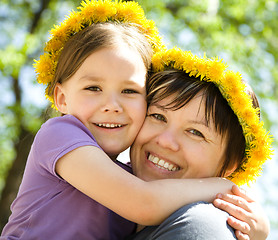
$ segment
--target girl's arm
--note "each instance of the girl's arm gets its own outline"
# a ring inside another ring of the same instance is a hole
[[[254,201],[250,196],[247,196],[245,192],[236,186],[232,186],[232,193],[235,195],[227,194],[223,194],[217,195],[217,199],[212,202],[217,207],[227,212],[231,215],[228,219],[228,224],[236,230],[236,235],[239,240],[262,240],[266,239],[269,233],[270,229],[269,223],[268,219],[266,215],[259,204]]]
[[[231,188],[233,183],[227,180],[219,178],[201,179],[171,179],[146,182],[138,178],[127,172],[113,162],[103,151],[96,147],[90,146],[85,146],[76,149],[68,153],[58,160],[56,164],[56,172],[64,179],[73,186],[91,198],[127,219],[134,222],[144,225],[156,225],[160,223],[172,213],[181,207],[189,203],[202,200],[212,202],[218,192],[228,192]]]

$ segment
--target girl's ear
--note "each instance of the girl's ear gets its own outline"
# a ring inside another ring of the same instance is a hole
[[[64,114],[67,114],[67,109],[66,98],[63,87],[62,86],[60,83],[57,83],[54,90],[54,101],[56,108],[57,106],[58,111]]]

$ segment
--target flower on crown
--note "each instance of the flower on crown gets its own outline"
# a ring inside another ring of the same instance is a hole
[[[246,143],[245,156],[243,163],[229,178],[233,182],[238,185],[248,184],[256,179],[262,173],[262,166],[265,162],[267,160],[271,158],[272,151],[271,144],[273,140],[269,133],[264,129],[262,120],[261,122],[258,115],[259,110],[253,107],[251,98],[246,91],[247,86],[244,83],[240,74],[227,69],[227,65],[219,58],[208,58],[205,56],[201,58],[194,55],[189,51],[184,51],[176,47],[175,48],[158,52],[153,55],[152,64],[152,68],[153,72],[158,72],[171,69],[181,70],[189,74],[189,76],[197,78],[201,81],[213,82],[219,89],[222,95],[227,101],[229,105],[236,115],[242,128]]]
[[[160,37],[153,21],[146,19],[143,10],[137,2],[130,1],[128,2],[123,2],[120,0],[84,0],[77,9],[77,11],[71,11],[68,17],[59,25],[54,25],[50,32],[50,39],[46,44],[44,50],[44,54],[40,56],[40,60],[35,60],[34,66],[37,74],[37,81],[40,83],[49,85],[49,83],[53,81],[59,57],[65,44],[74,34],[95,23],[112,22],[118,22],[131,23],[137,27],[146,37],[151,44],[154,52],[164,49],[165,47]],[[46,94],[46,96],[53,104],[53,99]]]

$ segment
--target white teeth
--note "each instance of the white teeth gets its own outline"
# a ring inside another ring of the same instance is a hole
[[[157,157],[153,157],[153,158],[152,162],[156,164],[159,162],[159,158]]]
[[[175,171],[179,170],[179,167],[175,167],[173,164],[163,161],[165,160],[160,159],[157,157],[150,154],[149,153],[148,160],[154,163],[158,168],[165,169],[171,171]]]
[[[172,170],[174,166],[172,165],[174,164],[170,164],[168,168],[170,170]]]
[[[164,162],[165,164],[164,160],[159,160],[158,165],[162,167],[164,167]]]
[[[123,126],[120,124],[112,124],[106,123],[108,124],[102,123],[98,123],[100,124],[95,124],[100,127],[111,128],[118,128]]]

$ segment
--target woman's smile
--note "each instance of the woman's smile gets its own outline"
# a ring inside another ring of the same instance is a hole
[[[157,167],[160,169],[166,170],[169,171],[177,171],[181,168],[180,167],[174,164],[173,164],[170,162],[157,156],[150,153],[147,153],[147,160],[151,162]]]
[[[200,178],[216,176],[221,166],[224,159],[224,153],[226,145],[226,139],[221,136],[214,128],[213,124],[209,125],[205,120],[205,105],[202,99],[202,92],[195,97],[191,101],[181,108],[176,110],[165,109],[161,106],[167,106],[167,104],[172,102],[173,97],[169,97],[156,104],[149,106],[147,116],[143,126],[136,139],[131,149],[131,157],[132,167],[135,175],[147,181],[158,179],[175,178]]]

